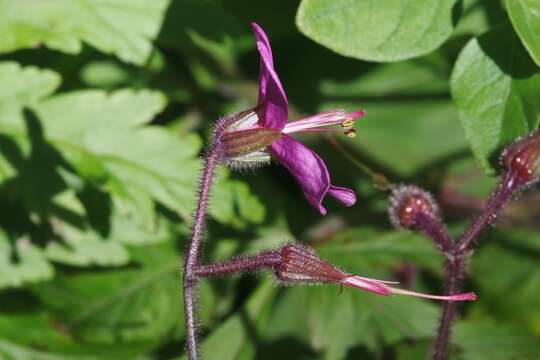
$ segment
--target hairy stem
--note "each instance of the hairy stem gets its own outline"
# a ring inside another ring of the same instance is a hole
[[[184,308],[186,331],[186,344],[189,360],[195,360],[199,359],[197,343],[197,333],[195,308],[198,283],[198,278],[195,271],[200,262],[200,254],[204,237],[210,192],[216,167],[219,161],[219,154],[215,146],[212,146],[207,154],[202,173],[199,190],[199,195],[195,213],[191,236],[191,240],[187,248],[183,271],[183,286]]]
[[[244,272],[255,271],[267,268],[273,268],[282,262],[281,250],[274,250],[272,251],[263,252],[254,256],[248,257],[242,257],[222,262],[210,264],[198,265],[194,270],[197,276],[204,277],[213,277],[220,276],[236,272]]]
[[[506,205],[511,201],[515,194],[517,189],[522,185],[516,178],[514,172],[506,172],[503,176],[497,189],[491,196],[485,204],[481,212],[473,221],[467,230],[460,239],[455,249],[455,253],[463,254],[475,248],[479,240],[479,236],[487,229],[487,227],[495,222],[499,214]]]
[[[479,215],[475,218],[469,227],[463,234],[460,239],[450,250],[447,254],[447,261],[445,269],[445,290],[447,295],[461,292],[463,280],[465,276],[465,266],[467,259],[478,244],[480,235],[486,230],[488,226],[494,223],[500,213],[504,208],[513,198],[523,183],[518,180],[514,172],[508,171],[503,174],[498,187],[487,201]],[[452,326],[456,315],[458,303],[452,302],[448,302],[444,304],[442,314],[437,332],[433,354],[433,360],[446,360],[448,357]]]
[[[437,332],[433,353],[433,360],[443,360],[447,359],[448,353],[448,349],[451,336],[452,326],[457,313],[458,302],[449,301],[444,303],[442,313]],[[449,295],[456,294],[461,292],[465,269],[465,259],[461,257],[455,257],[447,260],[445,267],[445,294]]]
[[[431,239],[432,239],[436,247],[446,256],[451,253],[454,243],[452,238],[448,232],[445,226],[438,217],[431,216],[423,213],[418,213],[415,217],[414,225],[418,232],[422,233]]]

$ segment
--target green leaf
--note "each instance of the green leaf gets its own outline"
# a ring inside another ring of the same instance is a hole
[[[264,220],[265,214],[265,209],[258,197],[251,192],[249,187],[246,183],[230,179],[226,181],[218,181],[216,184],[216,189],[211,202],[210,213],[214,218],[222,223],[230,225],[239,228],[244,228],[247,224],[260,223]]]
[[[158,35],[169,0],[106,0],[102,1],[82,0],[23,1],[15,3],[8,0],[0,0],[0,52],[7,52],[25,48],[34,48],[43,44],[50,48],[74,54],[80,53],[83,41],[106,53],[112,53],[125,61],[140,65],[144,64],[152,49],[151,41]]]
[[[540,344],[537,338],[528,333],[519,327],[508,325],[503,325],[483,320],[485,321],[464,321],[457,323],[454,327],[454,333],[453,343],[459,347],[462,351],[460,359],[469,360],[503,360],[536,359],[540,354]]]
[[[147,194],[156,200],[176,211],[184,218],[189,218],[193,204],[193,190],[198,173],[199,161],[195,157],[200,147],[200,141],[196,135],[190,134],[180,139],[164,128],[155,126],[141,126],[151,120],[155,114],[163,109],[165,103],[162,94],[145,90],[136,92],[129,90],[121,90],[108,94],[102,91],[79,91],[52,97],[33,106],[37,116],[38,127],[37,132],[42,131],[45,139],[59,150],[63,157],[85,177],[91,180],[108,181],[107,187],[113,194],[134,202],[142,195]],[[13,136],[29,138],[28,121],[20,112],[3,117],[0,122],[4,127],[4,131]]]
[[[64,242],[52,241],[47,244],[45,251],[46,256],[49,260],[74,266],[87,266],[91,265],[108,266],[117,266],[127,264],[129,260],[129,255],[126,249],[120,243],[101,238],[95,232],[89,231],[82,231],[65,223],[62,223],[60,233]],[[115,237],[111,236],[112,240]]]
[[[515,29],[529,53],[536,63],[536,64],[540,66],[540,2],[533,0],[506,0],[506,7],[513,25]]]
[[[11,86],[4,86],[0,91],[0,110],[4,111],[10,105],[24,105],[33,103],[37,100],[51,94],[57,89],[60,84],[60,76],[49,70],[44,70],[31,66],[22,68],[20,65],[14,62],[2,62],[0,65],[0,80],[2,84],[8,84]]]
[[[303,0],[298,10],[296,19],[297,25],[304,34],[315,41],[343,55],[365,60],[376,61],[396,61],[416,57],[431,52],[440,46],[451,34],[455,25],[459,2],[455,0],[406,0],[400,1],[382,0],[338,0],[334,1],[316,0]]]
[[[453,39],[464,38],[468,38],[472,36],[477,36],[482,34],[489,30],[494,24],[498,24],[508,20],[507,14],[500,2],[494,2],[487,0],[463,0],[463,14],[452,36]]]
[[[178,276],[180,261],[171,243],[166,245],[141,247],[134,252],[134,259],[137,265],[127,269],[98,272],[78,273],[58,275],[54,282],[39,284],[34,287],[34,292],[47,306],[62,327],[72,336],[76,337],[83,344],[109,344],[113,342],[124,344],[133,343],[140,347],[150,348],[165,340],[182,321],[182,309],[180,305],[181,283]]]
[[[318,253],[322,256],[341,266],[345,266],[350,270],[361,274],[379,268],[391,268],[400,263],[407,262],[435,271],[441,271],[442,259],[430,240],[421,235],[402,231],[392,231],[382,232],[367,228],[360,228],[344,231],[323,246],[317,249]]]
[[[0,355],[7,360],[33,359],[40,360],[100,360],[133,359],[136,354],[140,354],[146,349],[139,344],[131,343],[127,344],[117,343],[93,345],[82,343],[76,339],[55,319],[44,313],[35,314],[0,314]]]
[[[314,350],[324,351],[324,359],[343,359],[348,349],[354,346],[363,345],[374,351],[382,348],[383,344],[395,344],[405,339],[416,340],[431,338],[435,329],[438,316],[438,307],[424,300],[397,296],[388,298],[347,288],[340,294],[337,286],[325,286],[321,287],[296,287],[288,289],[275,306],[267,332],[268,337],[277,338],[291,335],[308,342]]]
[[[439,54],[432,56],[426,56],[418,59],[388,64],[374,68],[366,74],[361,74],[350,79],[338,80],[331,78],[322,80],[320,86],[321,93],[326,97],[358,97],[363,99],[368,98],[382,98],[396,96],[425,96],[429,97],[435,94],[447,94],[449,90],[448,81],[446,77],[446,71],[449,66],[445,61],[441,61]]]
[[[489,245],[479,251],[471,261],[471,272],[480,290],[480,297],[486,296],[484,305],[501,319],[518,323],[525,329],[529,328],[533,332],[540,335],[540,299],[537,295],[540,291],[540,255],[537,249],[532,248],[529,244],[530,238],[535,232],[529,233],[529,239],[523,233],[505,232],[498,235],[498,243],[491,241]],[[538,239],[536,235],[536,243]]]
[[[20,287],[25,283],[42,281],[47,280],[53,277],[54,273],[53,269],[40,249],[34,245],[27,239],[22,238],[17,240],[15,244],[15,249],[13,249],[7,237],[3,231],[0,231],[0,288],[9,287]],[[12,260],[15,251],[17,261]]]
[[[493,159],[500,147],[536,128],[540,120],[540,74],[535,64],[531,61],[516,35],[507,24],[493,29],[484,35],[469,41],[459,56],[454,68],[451,80],[452,94],[458,108],[462,125],[473,152],[482,167],[489,173],[493,173]]]

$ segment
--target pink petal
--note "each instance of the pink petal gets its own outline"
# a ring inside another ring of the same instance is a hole
[[[260,64],[259,87],[258,113],[261,121],[260,126],[269,127],[281,131],[287,122],[288,116],[288,103],[287,98],[278,76],[274,69],[272,54],[270,43],[265,33],[258,24],[252,23],[251,25],[256,36],[257,48],[260,54],[261,59]]]
[[[338,201],[342,204],[348,207],[353,206],[356,202],[356,197],[355,192],[351,190],[346,188],[338,187],[331,185],[330,186],[328,192],[328,194],[335,198]]]
[[[387,296],[393,294],[398,294],[430,299],[450,301],[472,301],[476,300],[476,294],[472,292],[449,295],[435,295],[413,291],[387,286],[393,282],[385,281],[353,275],[350,275],[341,280],[341,284],[361,289],[380,295]]]
[[[348,286],[354,287],[380,295],[387,296],[392,293],[389,287],[383,283],[375,279],[365,278],[357,276],[352,275],[342,280],[341,284]]]
[[[286,167],[303,189],[304,194],[310,204],[320,211],[322,215],[326,215],[326,210],[321,204],[324,196],[328,193],[347,206],[353,205],[356,199],[354,193],[350,190],[332,186],[330,183],[330,177],[326,166],[323,160],[314,152],[289,136],[285,135],[270,146],[273,154],[282,165]]]

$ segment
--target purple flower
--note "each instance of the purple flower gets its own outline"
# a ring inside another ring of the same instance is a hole
[[[344,131],[347,136],[355,137],[354,119],[364,115],[364,111],[348,113],[340,109],[332,110],[292,122],[288,122],[288,100],[274,67],[271,48],[267,36],[259,25],[252,23],[257,42],[257,47],[260,54],[259,100],[256,108],[232,116],[220,125],[223,135],[224,152],[226,161],[234,167],[243,167],[250,164],[258,164],[270,161],[270,155],[286,167],[300,185],[308,201],[324,215],[327,211],[321,204],[324,197],[328,194],[346,206],[353,206],[356,201],[355,193],[349,189],[332,185],[327,167],[321,158],[314,152],[293,138],[291,134],[306,132]]]

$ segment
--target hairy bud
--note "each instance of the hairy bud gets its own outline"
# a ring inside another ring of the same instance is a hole
[[[390,202],[389,213],[392,224],[397,228],[402,228],[422,233],[434,241],[436,247],[444,253],[451,252],[453,241],[441,220],[437,204],[431,195],[427,192],[415,186],[405,186],[401,185],[394,188],[390,197]]]
[[[540,129],[526,137],[519,140],[505,149],[502,154],[502,161],[508,172],[512,173],[520,184],[521,185],[528,185],[537,181],[540,177]]]
[[[472,292],[443,296],[422,293],[398,288],[390,286],[390,284],[396,284],[396,282],[382,280],[354,275],[345,272],[328,262],[317,256],[312,248],[297,244],[287,244],[282,248],[280,253],[281,257],[279,264],[275,265],[275,273],[278,279],[285,284],[304,283],[332,283],[355,288],[370,292],[378,295],[387,296],[398,294],[439,300],[458,301],[472,301],[476,299],[476,295]]]
[[[289,244],[282,247],[281,254],[282,261],[276,268],[276,275],[278,279],[284,283],[340,283],[348,275],[333,265],[317,256],[312,248],[297,244]]]
[[[415,186],[405,186],[401,185],[396,187],[392,192],[390,199],[389,215],[393,225],[397,228],[415,229],[418,224],[417,223],[418,215],[421,214],[428,217],[439,218],[439,211],[435,201],[430,193]]]

